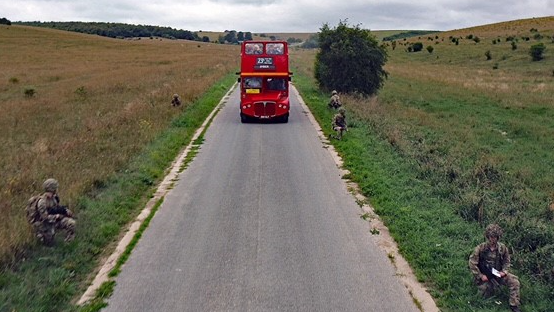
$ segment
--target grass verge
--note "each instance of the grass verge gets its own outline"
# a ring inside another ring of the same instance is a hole
[[[3,268],[0,277],[0,311],[75,311],[74,301],[86,288],[87,280],[98,264],[99,260],[111,253],[122,230],[141,210],[165,174],[166,169],[183,147],[189,143],[194,133],[226,93],[236,78],[234,74],[229,74],[185,110],[180,116],[173,120],[170,127],[157,138],[137,157],[129,165],[126,169],[116,173],[105,183],[103,189],[93,197],[80,197],[77,204],[78,214],[76,239],[68,244],[58,241],[53,249],[36,245],[25,252],[22,259],[14,265]],[[107,284],[100,289],[99,296],[105,296],[111,292],[113,285]]]
[[[350,98],[343,102],[347,108],[349,131],[341,141],[330,140],[344,161],[344,165],[351,173],[347,178],[358,184],[390,231],[399,246],[401,253],[411,265],[419,281],[426,285],[442,311],[505,311],[508,307],[507,290],[486,300],[478,295],[468,268],[468,257],[475,246],[484,239],[482,224],[464,218],[459,212],[460,203],[447,196],[452,191],[450,183],[438,182],[437,176],[448,177],[448,172],[422,167],[416,156],[420,155],[412,152],[403,144],[405,132],[393,119],[377,121],[361,117],[360,111],[348,106]],[[554,286],[524,271],[516,256],[513,272],[519,276],[522,283],[522,300],[524,311],[550,311],[553,305]],[[295,84],[327,136],[331,135],[330,121],[334,112],[325,107],[329,97],[317,89],[311,79],[295,70]],[[440,135],[427,128],[428,133],[418,128],[424,141]],[[364,103],[364,110],[371,110],[371,103]],[[434,168],[442,168],[440,163],[433,163]],[[460,176],[468,173],[461,171]]]

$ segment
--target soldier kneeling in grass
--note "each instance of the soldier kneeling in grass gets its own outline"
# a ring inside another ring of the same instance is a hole
[[[337,109],[341,107],[342,105],[337,91],[333,89],[332,94],[332,95],[328,104],[329,109],[330,108]]]
[[[486,226],[485,233],[486,242],[482,243],[475,248],[469,259],[469,267],[474,277],[474,280],[481,294],[487,297],[491,295],[495,289],[502,285],[507,286],[510,294],[509,303],[511,310],[515,312],[520,312],[520,284],[518,277],[508,272],[510,265],[510,256],[507,246],[498,241],[501,237],[503,233],[501,227],[496,224]]]
[[[56,230],[64,230],[66,233],[65,241],[67,242],[74,239],[76,222],[71,211],[66,207],[60,205],[60,200],[57,194],[59,183],[54,179],[48,179],[43,183],[44,193],[40,195],[34,196],[29,200],[26,209],[27,220],[32,226],[36,236],[44,245],[51,246],[53,243]]]
[[[181,105],[181,100],[178,94],[174,94],[172,99],[171,103],[173,107],[176,107]]]
[[[345,109],[341,107],[340,109],[339,107],[338,113],[334,115],[332,122],[332,126],[334,131],[336,131],[337,135],[333,137],[341,141],[342,136],[345,131],[348,131],[347,126],[345,113]]]

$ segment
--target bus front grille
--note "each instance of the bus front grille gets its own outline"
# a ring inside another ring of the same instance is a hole
[[[255,102],[254,105],[254,111],[256,116],[259,117],[270,117],[275,116],[276,110],[276,103],[274,102],[262,101],[264,102]]]

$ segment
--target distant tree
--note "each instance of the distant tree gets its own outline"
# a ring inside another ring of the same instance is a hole
[[[240,30],[237,34],[237,40],[240,41],[244,41],[244,33],[241,31]]]
[[[273,35],[270,35],[270,40],[274,40],[273,41],[277,39],[277,37]]]
[[[434,47],[429,45],[429,46],[426,47],[427,50],[430,54],[433,53],[434,49]]]
[[[244,38],[244,40],[253,40],[253,37],[251,32],[246,32]]]
[[[6,18],[2,17],[1,19],[0,17],[0,24],[7,25],[11,25],[11,21]]]
[[[411,52],[419,52],[423,50],[423,43],[419,42],[415,42],[417,43],[413,43],[409,48],[411,48],[412,49],[408,49],[410,53]]]
[[[319,48],[318,34],[313,34],[305,41],[300,45],[301,48],[308,49],[314,49]]]
[[[316,56],[314,75],[320,87],[326,90],[334,89],[345,93],[356,92],[365,95],[371,95],[376,94],[383,84],[388,74],[383,67],[387,60],[386,49],[380,46],[374,35],[368,30],[361,29],[359,25],[352,27],[348,26],[346,22],[340,21],[337,27],[332,29],[327,24],[323,25],[318,35],[320,49]]]
[[[517,49],[517,45],[515,41],[511,41],[511,48],[512,50],[516,50]]]
[[[229,31],[224,37],[224,40],[229,43],[238,43],[238,41],[236,35],[236,31],[232,30],[233,31]]]
[[[287,40],[287,42],[290,44],[298,43],[302,42],[302,40],[298,38],[290,37]]]
[[[210,38],[207,36],[203,36],[202,39],[203,42],[210,42]]]
[[[542,42],[531,46],[529,53],[532,57],[532,60],[535,61],[539,61],[543,59],[543,54],[546,48],[546,47]]]

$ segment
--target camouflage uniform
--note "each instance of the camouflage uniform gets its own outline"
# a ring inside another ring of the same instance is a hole
[[[341,101],[340,103],[340,98],[337,92],[338,91],[333,91],[332,94],[331,98],[328,105],[331,109],[332,108],[336,109],[342,106]]]
[[[36,216],[29,221],[33,228],[38,239],[44,244],[49,245],[53,243],[56,230],[65,230],[66,234],[65,241],[69,241],[73,240],[75,233],[75,225],[76,223],[72,216],[72,212],[68,209],[59,205],[60,199],[56,193],[58,186],[57,180],[52,179],[48,179],[43,184],[45,191],[39,198],[36,207],[31,207],[31,209],[36,209],[36,212],[28,212],[28,215],[32,215]]]
[[[171,102],[172,106],[177,107],[175,106],[179,106],[181,105],[181,101],[179,95],[174,93],[173,98]]]
[[[336,138],[340,140],[342,137],[344,131],[347,131],[347,125],[346,121],[345,110],[342,108],[340,108],[338,113],[334,115],[332,123],[333,131],[334,129],[337,133],[337,137]]]
[[[510,256],[509,251],[505,244],[497,242],[495,250],[491,250],[489,242],[484,242],[477,246],[469,258],[469,268],[474,277],[474,280],[481,294],[487,296],[491,295],[495,288],[501,285],[507,286],[510,294],[509,303],[513,311],[519,311],[520,299],[520,284],[518,277],[508,272],[510,265]],[[485,232],[485,236],[488,240],[491,237],[501,238],[502,231],[498,225],[493,224],[488,226]],[[481,271],[485,267],[494,268],[499,271],[507,274],[502,277],[489,277],[491,273]],[[488,281],[483,281],[484,276],[487,276]]]

